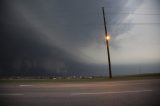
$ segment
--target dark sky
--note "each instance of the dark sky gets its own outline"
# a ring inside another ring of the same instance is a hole
[[[0,76],[24,75],[28,76],[33,75],[56,75],[54,76],[63,75],[108,75],[108,65],[106,47],[104,39],[104,29],[101,6],[105,8],[108,29],[111,36],[110,47],[112,67],[114,75],[122,74],[136,74],[143,73],[160,72],[160,35],[160,1],[158,0],[0,0],[0,5]]]

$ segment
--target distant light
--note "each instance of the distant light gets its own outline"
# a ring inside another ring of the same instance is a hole
[[[106,40],[110,40],[110,36],[108,35],[106,36],[105,37]]]
[[[105,40],[110,40],[110,35],[107,31],[107,35],[105,36]]]

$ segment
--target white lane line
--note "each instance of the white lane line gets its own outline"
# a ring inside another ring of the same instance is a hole
[[[111,84],[106,86],[115,86],[128,85],[142,85],[146,83],[134,83],[132,84]]]
[[[3,93],[5,94],[0,94],[0,96],[21,96],[25,94],[17,93],[5,93],[7,94]]]
[[[133,91],[124,91],[110,92],[100,92],[86,93],[73,93],[70,95],[92,95],[105,94],[115,94],[128,93],[134,93],[147,92],[151,92],[153,90],[135,90]]]
[[[29,87],[34,85],[18,85],[21,87]]]

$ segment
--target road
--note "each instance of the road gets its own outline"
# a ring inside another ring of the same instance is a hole
[[[138,80],[122,81],[118,81],[96,82],[90,82],[64,83],[45,83],[19,84],[10,84],[0,85],[0,106],[160,106],[160,79],[154,79],[150,80]]]

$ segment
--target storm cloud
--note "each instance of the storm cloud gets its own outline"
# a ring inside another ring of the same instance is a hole
[[[160,23],[160,15],[153,15],[155,14],[159,14],[159,8],[157,4],[160,4],[159,0],[153,0],[153,2],[144,0],[44,0],[34,0],[30,1],[22,0],[2,0],[0,4],[0,24],[1,28],[0,33],[0,76],[9,75],[51,75],[55,76],[64,75],[102,75],[107,74],[107,63],[106,46],[104,40],[104,30],[101,7],[105,7],[108,29],[111,36],[110,46],[111,50],[111,57],[115,74],[134,73],[130,70],[139,70],[139,65],[136,67],[138,63],[143,66],[145,71],[147,65],[157,64],[155,68],[155,72],[160,71],[158,66],[160,58],[159,54],[160,50],[159,44],[159,24],[153,24],[156,23]],[[116,70],[122,71],[120,73]],[[145,31],[149,29],[151,31]],[[148,36],[152,34],[152,37]],[[145,72],[151,72],[149,70]]]

